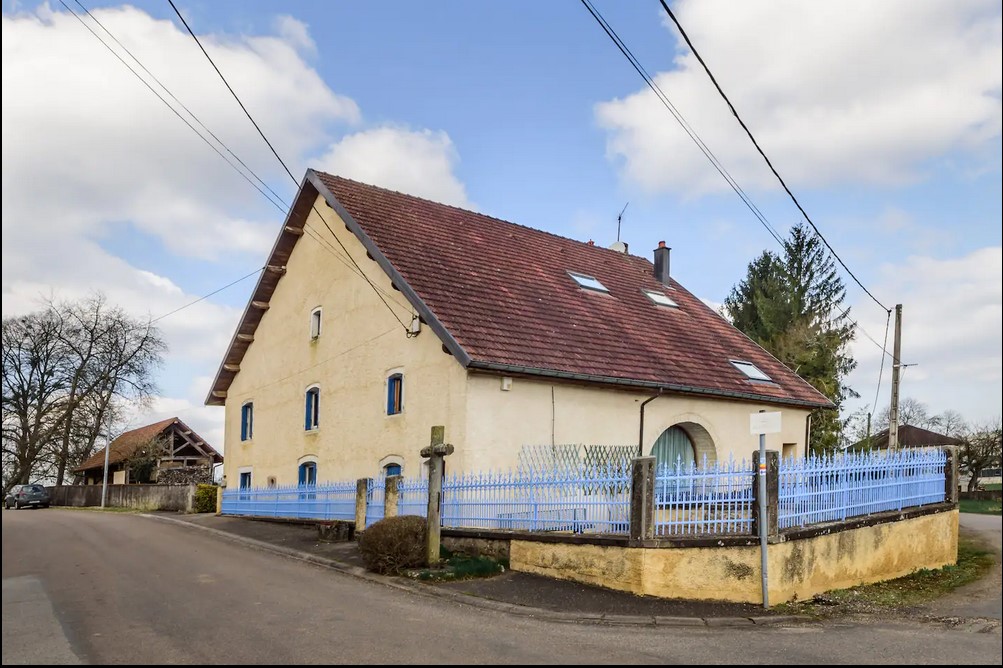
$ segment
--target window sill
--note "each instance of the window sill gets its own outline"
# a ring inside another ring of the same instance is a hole
[[[308,435],[315,434],[319,433],[320,430],[319,427],[312,427],[314,428],[304,430],[304,434]]]

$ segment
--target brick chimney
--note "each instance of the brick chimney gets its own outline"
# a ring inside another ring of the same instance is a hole
[[[654,251],[654,269],[653,273],[656,279],[665,285],[669,285],[670,279],[670,254],[671,248],[667,247],[664,241],[659,241],[658,246]]]

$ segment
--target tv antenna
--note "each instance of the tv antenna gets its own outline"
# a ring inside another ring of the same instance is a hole
[[[626,209],[629,204],[629,200],[623,208],[619,214],[617,218],[617,234],[616,241],[619,242],[621,234],[621,227],[622,217]]]

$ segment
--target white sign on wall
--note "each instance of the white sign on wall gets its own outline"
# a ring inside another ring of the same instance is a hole
[[[776,433],[781,432],[781,412],[758,412],[750,414],[750,433],[754,435]]]

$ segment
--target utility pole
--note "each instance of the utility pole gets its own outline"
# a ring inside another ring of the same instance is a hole
[[[888,437],[888,450],[896,450],[899,446],[898,438],[899,418],[899,399],[901,360],[901,332],[902,304],[896,304],[895,309],[895,323],[893,356],[891,398]]]

